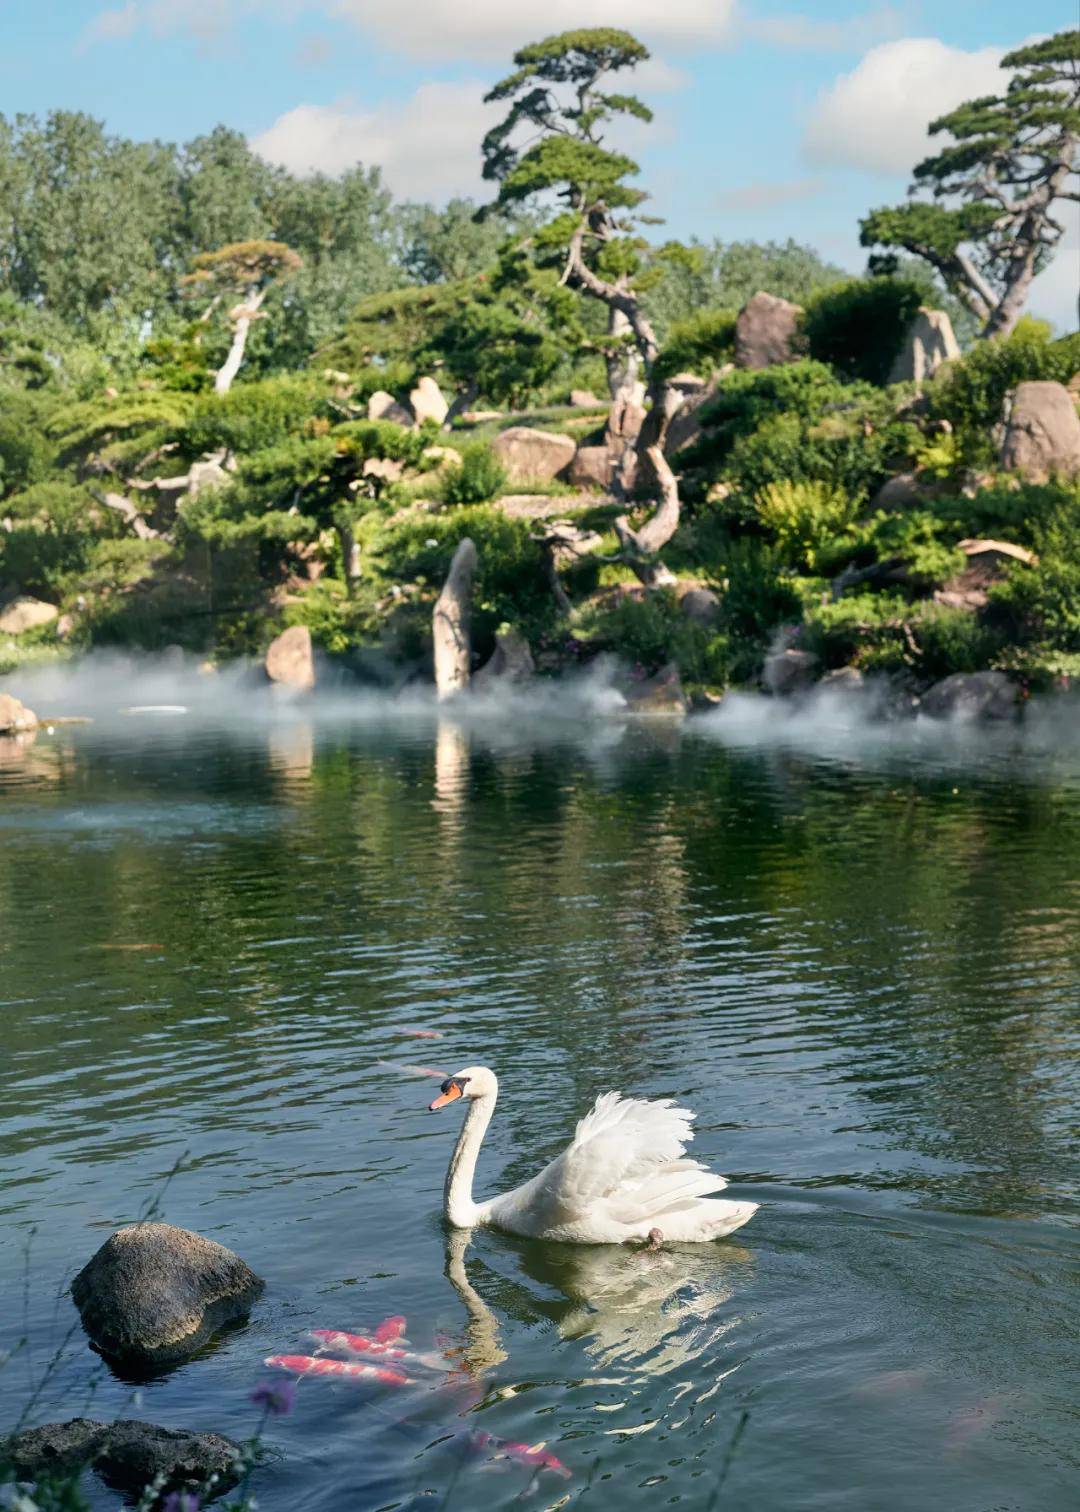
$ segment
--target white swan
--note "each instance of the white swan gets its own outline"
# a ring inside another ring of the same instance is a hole
[[[510,1192],[478,1203],[472,1197],[472,1183],[479,1150],[497,1100],[498,1078],[486,1067],[471,1065],[443,1082],[439,1096],[429,1105],[432,1112],[464,1097],[469,1107],[450,1162],[445,1187],[445,1216],[458,1229],[488,1224],[522,1236],[585,1243],[617,1243],[633,1240],[709,1241],[723,1237],[748,1222],[758,1205],[709,1197],[726,1185],[725,1180],[684,1155],[694,1114],[665,1100],[653,1102],[624,1098],[616,1091],[599,1096],[592,1110],[578,1124],[571,1144],[533,1179]]]

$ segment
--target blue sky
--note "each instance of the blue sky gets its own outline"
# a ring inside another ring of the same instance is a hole
[[[477,145],[490,116],[481,102],[483,88],[506,71],[514,47],[568,26],[624,25],[646,40],[654,55],[637,86],[656,110],[656,122],[629,142],[671,235],[764,239],[794,236],[853,269],[862,265],[856,219],[868,208],[900,199],[925,143],[925,122],[965,98],[997,87],[1001,53],[1029,37],[1077,25],[1077,0],[893,0],[816,0],[485,0],[155,0],[0,0],[0,100],[6,114],[63,108],[87,110],[124,135],[184,140],[222,121],[246,133],[262,152],[296,169],[337,171],[354,160],[382,164],[390,186],[403,196],[439,199],[456,192],[480,193]],[[1072,205],[1069,244],[1037,287],[1032,307],[1064,328],[1075,324],[1080,265],[1080,208]]]

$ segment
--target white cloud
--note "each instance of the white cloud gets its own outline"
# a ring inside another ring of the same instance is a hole
[[[454,195],[482,195],[480,141],[502,110],[483,103],[484,87],[478,83],[431,83],[420,86],[408,100],[366,109],[344,102],[329,106],[302,104],[280,116],[268,129],[252,139],[251,145],[260,155],[300,175],[318,171],[336,175],[358,163],[381,166],[388,186],[400,197],[442,201]]]
[[[870,50],[850,73],[843,74],[817,100],[804,135],[804,151],[808,161],[817,164],[852,166],[886,173],[905,173],[935,149],[927,132],[928,123],[968,99],[1001,91],[1006,81],[999,65],[1005,49],[989,47],[969,52],[949,46],[935,38],[909,38],[882,44]]]
[[[613,0],[489,0],[422,0],[396,5],[385,0],[127,0],[122,9],[102,11],[83,32],[83,45],[127,35],[144,26],[158,35],[188,33],[204,40],[242,17],[312,14],[349,21],[384,45],[409,56],[446,60],[506,57],[525,43],[560,31],[587,26],[612,26],[641,32],[649,41],[682,48],[717,42],[728,36],[735,14],[736,0]]]
[[[415,56],[440,58],[453,55],[504,57],[528,42],[566,30],[596,26],[610,26],[641,33],[650,40],[673,46],[689,46],[718,41],[727,35],[735,13],[735,0],[589,0],[469,0],[425,0],[421,6],[387,4],[385,0],[331,0],[338,14],[348,17],[388,46]]]
[[[841,20],[828,19],[796,14],[743,19],[739,26],[740,35],[781,48],[816,52],[841,51],[852,52],[889,38],[898,37],[904,28],[903,12],[891,5],[878,5],[862,16]]]
[[[720,193],[716,202],[719,208],[737,212],[768,209],[815,196],[824,188],[824,180],[818,177],[807,177],[783,182],[758,182]]]

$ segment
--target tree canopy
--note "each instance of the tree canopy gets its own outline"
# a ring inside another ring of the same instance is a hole
[[[1047,265],[1066,229],[1054,208],[1058,200],[1079,200],[1077,174],[1080,158],[1080,32],[1067,31],[1006,54],[1001,65],[1012,74],[1004,93],[971,100],[930,124],[931,136],[948,135],[948,144],[915,167],[912,194],[927,188],[933,197],[871,212],[860,224],[863,245],[900,248],[925,259],[980,321],[984,336],[1009,334],[1020,317],[1033,279]]]

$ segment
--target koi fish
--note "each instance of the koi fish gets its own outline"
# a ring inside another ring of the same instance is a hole
[[[382,1361],[407,1362],[430,1370],[444,1371],[448,1368],[445,1356],[435,1352],[422,1353],[403,1348],[391,1340],[401,1339],[401,1331],[406,1321],[402,1318],[390,1318],[382,1324],[373,1337],[331,1329],[311,1329],[306,1336],[315,1341],[320,1349],[355,1355],[373,1356]],[[379,1330],[386,1330],[390,1337],[384,1342],[379,1340]]]
[[[284,1370],[300,1376],[316,1375],[340,1377],[355,1380],[374,1380],[385,1385],[403,1386],[410,1384],[409,1378],[400,1371],[368,1364],[302,1355],[276,1355],[265,1358],[264,1363],[267,1367]]]
[[[416,1028],[408,1028],[400,1031],[404,1036],[416,1039],[438,1039],[444,1037],[440,1031]]]
[[[392,1315],[383,1320],[375,1329],[374,1338],[380,1344],[388,1343],[403,1337],[406,1327],[406,1318],[401,1315]]]
[[[505,1441],[483,1430],[476,1429],[471,1433],[471,1441],[474,1447],[489,1454],[493,1458],[505,1458],[528,1466],[536,1471],[547,1470],[567,1479],[572,1478],[573,1472],[551,1452],[547,1452],[544,1441],[531,1446],[521,1442]]]
[[[384,1358],[406,1358],[408,1352],[389,1343],[382,1343],[374,1338],[331,1329],[311,1329],[308,1336],[317,1341],[321,1348],[357,1353],[372,1353]]]
[[[425,1066],[418,1066],[382,1059],[375,1063],[379,1068],[409,1075],[435,1078],[445,1081],[447,1073],[441,1070]]]

